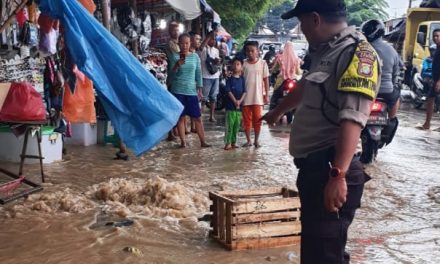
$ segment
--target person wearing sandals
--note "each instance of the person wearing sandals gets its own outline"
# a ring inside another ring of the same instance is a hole
[[[229,150],[237,147],[236,143],[237,141],[237,135],[240,128],[241,121],[242,117],[241,109],[241,105],[243,101],[246,94],[245,81],[242,75],[242,61],[235,57],[232,62],[232,67],[233,72],[232,76],[228,79],[226,83],[225,92],[227,96],[225,100],[226,115],[225,120],[225,150]]]
[[[253,127],[255,136],[254,141],[254,145],[256,148],[260,147],[259,138],[262,122],[261,120],[262,116],[263,105],[269,103],[268,97],[269,93],[269,75],[270,77],[268,66],[266,62],[258,57],[259,52],[258,47],[258,42],[254,41],[247,41],[244,48],[248,59],[244,61],[243,70],[247,92],[243,102],[243,122],[247,141],[242,147],[248,147],[252,146],[251,139],[251,128]]]
[[[173,74],[170,91],[174,94],[174,96],[185,106],[177,125],[181,142],[180,147],[185,148],[186,147],[185,122],[185,117],[189,116],[196,126],[196,130],[200,140],[201,147],[210,147],[210,145],[206,143],[204,129],[201,118],[201,111],[199,103],[199,98],[201,98],[202,84],[201,64],[199,56],[195,53],[190,52],[190,35],[186,33],[179,36],[179,41],[180,53],[174,53],[170,59],[171,67]]]

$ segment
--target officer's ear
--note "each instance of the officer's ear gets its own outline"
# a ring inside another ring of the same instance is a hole
[[[313,28],[317,29],[318,28],[322,25],[323,20],[322,20],[323,18],[316,12],[312,12],[311,15],[311,19],[310,19],[313,24]]]

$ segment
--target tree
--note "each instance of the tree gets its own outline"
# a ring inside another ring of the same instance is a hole
[[[270,7],[279,5],[287,0],[255,0],[251,1],[247,0],[208,0],[208,2],[212,7],[212,8],[218,12],[222,19],[222,24],[236,39],[241,40],[245,39],[254,28],[258,20],[266,14]]]
[[[355,25],[360,26],[364,22],[371,19],[380,19],[385,20],[388,16],[386,9],[388,7],[388,3],[384,0],[346,0],[348,15],[348,23],[351,25]]]
[[[277,6],[270,7],[270,9],[264,17],[258,21],[257,26],[261,26],[266,25],[271,30],[276,33],[281,32],[287,32],[293,29],[299,22],[297,18],[294,18],[286,20],[281,19],[281,15],[286,12],[290,10],[295,6],[294,1],[287,1]]]

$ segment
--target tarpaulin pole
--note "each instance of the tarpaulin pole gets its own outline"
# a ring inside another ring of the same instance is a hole
[[[110,0],[101,0],[102,12],[103,20],[103,24],[109,31],[110,29],[110,22],[109,24],[110,18]]]
[[[135,57],[137,57],[139,54],[139,50],[138,39],[134,39],[136,40],[131,41],[132,52]],[[133,11],[136,17],[137,17],[137,0],[129,0],[129,5],[130,7]]]

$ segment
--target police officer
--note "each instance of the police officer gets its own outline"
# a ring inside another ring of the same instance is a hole
[[[396,115],[400,104],[400,95],[399,78],[402,73],[404,66],[396,50],[389,44],[384,41],[383,38],[385,31],[385,27],[382,21],[374,19],[366,22],[361,26],[361,30],[377,53],[382,62],[381,83],[378,96],[384,100],[388,107],[390,120],[397,121]]]
[[[368,119],[371,104],[375,97],[380,83],[380,66],[376,52],[365,39],[362,34],[357,32],[354,27],[348,27],[346,21],[346,7],[343,0],[299,0],[294,9],[282,15],[283,20],[298,16],[302,30],[310,45],[310,67],[299,83],[299,87],[285,98],[275,109],[267,113],[263,118],[270,124],[276,123],[285,112],[296,108],[290,139],[290,152],[294,157],[295,164],[299,169],[297,184],[301,201],[302,238],[301,243],[301,263],[320,264],[349,263],[349,256],[345,251],[348,228],[354,217],[356,209],[359,208],[365,182],[370,179],[364,172],[358,157],[358,150],[360,134]]]

